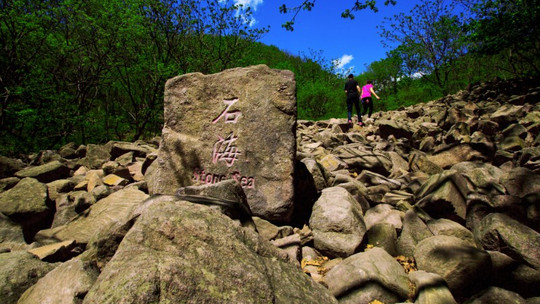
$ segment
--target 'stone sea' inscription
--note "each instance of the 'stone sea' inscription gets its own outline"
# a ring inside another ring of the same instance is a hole
[[[208,184],[213,184],[229,179],[233,179],[240,183],[243,188],[247,188],[251,189],[255,188],[255,178],[253,177],[244,176],[239,172],[235,171],[228,176],[223,174],[210,173],[206,172],[202,169],[196,169],[193,174],[193,181]]]
[[[233,131],[225,136],[221,135],[217,135],[218,140],[214,143],[211,157],[212,163],[225,162],[226,166],[230,168],[232,167],[242,154],[236,144],[238,138]],[[209,173],[205,172],[204,169],[196,169],[193,174],[193,180],[202,183],[213,184],[226,179],[234,179],[239,182],[242,187],[251,189],[255,188],[255,178],[250,176],[245,176],[237,171],[235,171],[228,176],[223,174]],[[232,109],[232,106],[240,100],[236,97],[231,99],[224,99],[223,102],[226,106],[224,110],[215,118],[211,121],[214,125],[220,122],[227,124],[236,124],[241,116],[242,115],[241,111]]]

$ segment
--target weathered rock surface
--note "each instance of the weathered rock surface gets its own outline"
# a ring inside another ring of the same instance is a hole
[[[0,293],[3,303],[16,303],[22,294],[42,277],[57,266],[57,265],[45,262],[43,262],[33,255],[25,251],[14,251],[16,252],[0,253]]]
[[[286,222],[290,221],[294,207],[293,203],[294,195],[293,182],[295,151],[295,141],[296,103],[294,74],[288,71],[273,70],[264,65],[252,66],[254,67],[231,69],[217,74],[207,75],[196,73],[183,75],[169,80],[165,87],[165,99],[164,124],[161,143],[155,170],[149,182],[150,194],[174,194],[179,187],[187,186],[197,183],[214,183],[227,179],[236,179],[244,188],[251,210],[257,216],[271,220]]]
[[[471,295],[483,289],[488,283],[482,279],[491,275],[492,266],[490,256],[487,252],[476,248],[456,237],[439,235],[428,238],[419,243],[415,249],[414,254],[419,270],[439,274],[447,283],[449,288],[456,297],[460,299]]]
[[[25,291],[19,299],[17,304],[33,304],[37,303],[44,304],[75,303],[80,303],[91,287],[94,283],[99,273],[97,267],[91,263],[75,258],[60,265],[49,272],[34,285]],[[57,285],[60,281],[62,285]]]
[[[320,198],[315,202],[309,223],[313,231],[315,248],[327,255],[335,257],[346,257],[355,253],[363,239],[366,229],[361,208],[351,195],[344,188],[338,187],[333,187],[323,190]]]
[[[365,304],[370,303],[373,299],[377,299],[386,303],[393,303],[403,301],[407,298],[410,292],[409,287],[409,281],[405,272],[399,263],[395,260],[385,251],[379,248],[374,248],[365,252],[355,254],[343,260],[343,262],[331,269],[326,275],[324,280],[328,287],[330,292],[338,299],[340,303],[352,303]]]
[[[184,302],[213,303],[336,303],[335,299],[323,287],[304,275],[294,266],[279,258],[278,251],[268,243],[263,243],[254,232],[242,229],[220,213],[207,207],[179,200],[152,200],[144,206],[138,221],[125,237],[112,260],[107,264],[85,298],[83,303],[142,303],[165,302],[180,303]]]

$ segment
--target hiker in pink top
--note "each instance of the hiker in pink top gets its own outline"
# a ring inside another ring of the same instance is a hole
[[[367,111],[368,113],[368,119],[366,119],[366,121],[371,120],[371,116],[373,111],[373,107],[372,94],[378,99],[380,99],[378,95],[374,92],[372,81],[368,80],[366,84],[362,87],[361,102],[362,100],[363,110],[363,114],[361,115],[365,115]]]

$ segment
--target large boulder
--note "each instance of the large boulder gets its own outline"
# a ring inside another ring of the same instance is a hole
[[[539,233],[515,220],[504,214],[498,213],[491,213],[482,219],[479,225],[475,226],[474,233],[475,238],[480,245],[485,249],[490,250],[496,250],[506,254],[516,260],[524,262],[540,271],[540,233]]]
[[[110,160],[111,157],[110,152],[110,145],[106,145],[88,144],[86,147],[86,152],[85,157],[79,160],[78,164],[85,166],[88,168],[95,169],[101,168],[103,164]]]
[[[465,161],[483,160],[485,157],[482,153],[474,149],[471,145],[467,144],[459,144],[446,147],[441,149],[432,155],[428,156],[428,160],[440,167],[446,169],[458,163]]]
[[[30,242],[35,233],[40,229],[46,228],[51,222],[54,211],[48,198],[46,185],[33,178],[28,177],[23,179],[13,188],[3,193],[0,197],[0,212],[7,216],[12,220],[22,225],[26,241]]]
[[[129,187],[116,192],[99,201],[93,205],[85,212],[68,223],[54,228],[42,230],[36,235],[36,240],[41,243],[45,244],[68,240],[76,240],[77,243],[87,244],[96,235],[105,235],[132,220],[134,216],[133,212],[149,195],[133,187]]]
[[[85,296],[97,278],[99,272],[93,263],[83,261],[77,257],[60,265],[48,273],[43,277],[37,281],[37,283],[25,291],[19,299],[17,304],[33,304],[37,303],[44,304],[73,303],[81,303],[82,298]]]
[[[27,245],[24,239],[22,227],[9,219],[8,217],[1,213],[0,214],[0,252],[8,252],[14,250],[20,249],[24,249]]]
[[[392,160],[388,154],[380,151],[373,151],[360,144],[346,144],[334,149],[333,153],[346,164],[346,167],[359,172],[363,170],[367,170],[387,176],[390,174],[392,166]]]
[[[325,275],[324,280],[330,292],[338,299],[340,304],[347,303],[364,304],[373,303],[374,299],[386,303],[394,303],[406,300],[411,292],[409,288],[410,283],[402,266],[385,251],[380,248],[373,248],[365,252],[355,254],[345,259],[341,263],[334,267]]]
[[[440,174],[431,176],[414,194],[421,199],[415,204],[434,218],[445,218],[460,222],[465,222],[467,205],[466,200],[469,190],[468,184],[463,176],[452,170],[448,170]]]
[[[264,65],[231,69],[217,74],[205,75],[198,73],[187,74],[170,79],[165,87],[164,126],[155,171],[148,185],[151,194],[173,194],[180,187],[196,184],[214,183],[227,179],[236,179],[244,188],[250,207],[254,214],[266,219],[283,222],[288,222],[292,218],[294,193],[293,184],[296,140],[295,139],[296,103],[294,73],[271,69]]]
[[[393,225],[397,229],[401,230],[402,226],[402,218],[404,217],[404,213],[395,209],[389,204],[379,204],[374,207],[367,210],[364,215],[364,220],[366,224],[366,228],[369,230],[374,225],[382,223],[387,223]]]
[[[338,303],[324,287],[316,283],[303,273],[295,266],[286,262],[274,247],[260,239],[255,232],[242,228],[220,212],[202,205],[170,198],[151,200],[140,209],[141,215],[125,237],[115,255],[102,271],[97,280],[84,299],[84,303],[151,303],[155,302],[184,303]]]
[[[314,240],[314,245],[316,249],[327,255],[337,257],[346,257],[354,254],[362,242],[367,229],[363,217],[363,213],[360,206],[346,189],[339,187],[331,187],[323,190],[319,199],[315,202],[309,223],[313,232]]]
[[[0,179],[11,177],[18,171],[22,169],[24,165],[20,160],[10,158],[0,155]]]
[[[469,304],[485,304],[500,303],[525,304],[530,303],[527,301],[517,293],[510,291],[497,287],[490,287],[476,295],[467,302]]]
[[[65,163],[55,160],[39,166],[28,167],[16,172],[15,175],[20,178],[24,178],[29,177],[34,178],[38,180],[43,183],[48,183],[56,180],[65,178],[69,177],[70,171],[69,167]]]
[[[442,235],[453,236],[458,238],[468,243],[472,246],[476,246],[473,234],[472,232],[460,224],[450,220],[446,219],[437,219],[435,220],[431,220],[427,221],[427,225],[429,230],[435,235]]]
[[[404,214],[403,224],[403,228],[397,242],[397,249],[398,253],[407,257],[412,257],[414,253],[414,250],[417,244],[425,239],[433,236],[433,234],[422,220],[417,214],[414,210],[409,210]]]
[[[442,277],[436,274],[418,270],[409,273],[409,278],[414,285],[416,294],[415,296],[416,300],[415,303],[420,304],[429,304],[433,303],[442,304],[458,304],[448,288],[447,284]]]
[[[490,256],[486,251],[481,250],[458,238],[451,236],[438,235],[426,239],[420,242],[415,249],[414,254],[418,269],[437,274],[441,276],[447,283],[452,293],[456,298],[459,301],[483,289],[489,282],[483,278],[490,277],[492,266]]]
[[[497,275],[491,276],[491,285],[503,288],[507,290],[515,292],[526,298],[531,297],[540,296],[540,290],[536,287],[540,285],[540,271],[529,266],[522,262],[515,260],[508,256],[498,251],[488,251],[491,257],[493,268],[493,273]]]
[[[23,293],[41,278],[58,265],[45,262],[43,262],[33,255],[25,251],[14,251],[16,252],[4,253],[0,253],[0,292],[2,303],[9,304],[15,304]]]
[[[378,122],[379,132],[380,136],[385,139],[392,135],[396,138],[404,138],[411,139],[415,131],[411,126],[407,124],[402,121],[390,120],[382,120]]]

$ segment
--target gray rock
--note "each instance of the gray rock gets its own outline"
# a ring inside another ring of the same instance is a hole
[[[3,156],[0,155],[0,179],[6,178],[9,177],[13,177],[15,173],[23,168],[24,164],[19,160],[10,158]]]
[[[33,304],[37,303],[44,304],[71,303],[81,303],[84,297],[97,278],[99,272],[97,268],[91,263],[75,258],[63,263],[48,273],[43,277],[37,281],[37,283],[25,291],[17,302],[19,304]]]
[[[536,145],[536,147],[532,147],[523,149],[517,163],[521,166],[526,168],[532,171],[537,174],[540,174],[540,145]]]
[[[28,177],[23,179],[13,188],[3,193],[0,197],[0,212],[7,216],[12,220],[22,225],[26,240],[30,242],[33,236],[38,230],[46,227],[50,224],[53,214],[53,209],[49,207],[51,204],[48,198],[46,185],[33,178]]]
[[[482,119],[478,121],[478,130],[482,132],[482,133],[486,135],[491,136],[495,135],[499,130],[499,126],[497,122],[490,120],[488,120]]]
[[[377,223],[370,228],[367,232],[367,243],[375,247],[383,248],[389,255],[396,256],[398,255],[396,247],[397,238],[397,234],[396,229],[392,224],[386,223]]]
[[[391,135],[397,138],[404,138],[411,139],[415,131],[408,125],[402,122],[394,120],[382,120],[378,122],[379,133],[382,138],[387,139]]]
[[[77,150],[78,146],[73,142],[71,142],[61,147],[58,151],[58,152],[62,158],[69,159],[74,159],[79,157],[78,153],[77,155]]]
[[[516,136],[521,138],[524,139],[527,137],[527,129],[522,125],[517,123],[509,126],[503,130],[502,131],[503,136],[507,137],[512,136]]]
[[[540,271],[540,233],[539,233],[504,214],[496,213],[491,213],[482,219],[479,225],[476,226],[473,232],[476,240],[484,249],[500,251],[519,261],[523,261],[534,268]]]
[[[203,303],[218,303],[222,302],[237,303],[338,303],[323,287],[316,283],[294,266],[285,261],[275,248],[266,242],[262,242],[254,232],[241,228],[227,217],[216,211],[205,206],[182,201],[166,200],[152,200],[143,206],[140,217],[125,237],[115,255],[102,271],[97,280],[84,299],[84,303],[138,303],[163,302],[180,303],[184,302]]]
[[[518,294],[514,292],[510,291],[497,287],[490,287],[485,290],[471,298],[467,303],[470,304],[485,304],[500,303],[525,304],[528,302]]]
[[[8,178],[4,178],[0,179],[0,193],[1,193],[10,189],[14,187],[20,180],[20,178],[14,177],[6,177]]]
[[[47,183],[48,195],[49,199],[54,201],[55,200],[59,197],[61,193],[67,193],[73,190],[74,186],[75,186],[74,182],[68,179],[60,179]]]
[[[135,188],[127,188],[114,193],[92,205],[85,213],[64,225],[49,229],[41,230],[36,236],[36,240],[43,244],[60,241],[75,239],[77,243],[86,244],[96,235],[102,235],[114,230],[130,221],[135,216],[133,213],[136,207],[144,202],[148,195]]]
[[[427,157],[429,161],[442,168],[447,169],[456,164],[461,162],[468,161],[476,161],[485,159],[484,155],[479,151],[475,150],[471,145],[467,144],[460,144],[447,147],[441,150],[434,154]]]
[[[110,146],[104,145],[88,144],[85,148],[85,157],[79,160],[78,164],[85,166],[91,169],[97,169],[101,168],[103,164],[110,160],[111,157],[110,152]]]
[[[28,246],[24,240],[23,231],[21,226],[12,221],[6,216],[0,212],[0,252],[6,252],[23,249]]]
[[[230,69],[217,74],[205,75],[198,73],[187,74],[170,79],[165,86],[165,101],[164,124],[155,177],[147,183],[151,194],[173,194],[180,186],[187,186],[197,183],[214,183],[226,179],[236,179],[244,188],[250,207],[255,215],[271,220],[287,221],[291,219],[293,208],[293,179],[295,154],[296,97],[295,92],[296,86],[293,73],[289,71],[272,70],[263,64],[246,68]]]
[[[411,171],[416,172],[420,172],[432,175],[441,173],[443,170],[442,168],[429,160],[426,154],[419,151],[415,151],[409,155],[409,164]]]
[[[440,174],[431,176],[419,190],[415,194],[420,200],[415,204],[431,216],[437,218],[445,218],[460,222],[464,222],[466,218],[466,198],[470,190],[466,181],[462,175],[458,174],[454,171],[446,171]]]
[[[333,154],[329,154],[322,157],[318,160],[319,165],[322,167],[325,172],[332,172],[348,168],[347,164],[341,159],[337,156]],[[326,183],[329,183],[328,179]]]
[[[357,250],[363,239],[366,229],[360,205],[354,199],[344,188],[338,187],[331,187],[323,190],[321,196],[315,203],[309,223],[309,225],[313,231],[314,241],[314,245],[317,250],[326,255],[334,257],[346,257],[351,255]]]
[[[365,252],[355,254],[345,259],[339,264],[334,267],[325,275],[324,280],[329,290],[339,301],[339,303],[349,303],[366,304],[370,303],[374,300],[378,300],[386,303],[393,303],[406,300],[410,292],[409,287],[409,281],[405,272],[401,265],[388,254],[387,252],[380,248],[373,248]]]
[[[366,224],[366,227],[368,230],[375,225],[379,223],[387,223],[392,225],[397,229],[401,230],[402,226],[402,218],[404,217],[404,213],[395,209],[391,205],[385,204],[380,204],[367,210],[364,214],[364,220]]]
[[[59,179],[63,179],[69,177],[70,169],[63,163],[57,160],[38,166],[25,168],[15,173],[16,177],[23,178],[30,177],[38,180],[43,183],[48,183]]]
[[[409,273],[408,277],[415,286],[416,295],[415,296],[416,299],[414,303],[421,304],[429,304],[433,303],[442,304],[457,304],[449,289],[445,280],[439,275],[420,270],[418,271],[414,271]]]
[[[333,154],[335,155],[345,163],[347,168],[356,170],[357,172],[361,172],[362,170],[366,170],[378,173],[387,176],[391,173],[392,163],[391,157],[386,153],[379,151],[373,151],[367,148],[362,144],[350,144],[346,145],[343,145],[333,150]]]
[[[521,117],[526,112],[526,108],[523,106],[517,106],[510,104],[503,104],[498,110],[490,115],[491,120],[495,122],[504,129],[508,126],[518,121],[518,117]]]
[[[475,240],[472,232],[463,226],[453,221],[446,219],[434,219],[427,222],[428,229],[435,235],[442,235],[453,236],[458,238],[466,242],[472,246],[476,246]]]
[[[318,192],[327,187],[327,182],[324,171],[321,167],[317,162],[316,160],[307,158],[308,159],[302,159],[302,161],[306,166],[307,170],[309,171],[313,178],[316,189],[317,189]]]
[[[524,140],[518,136],[506,136],[500,143],[500,147],[499,147],[501,150],[513,153],[521,150],[525,148],[526,144]]]
[[[540,292],[536,286],[540,286],[540,270],[537,270],[521,262],[519,262],[500,252],[496,251],[488,251],[491,257],[493,268],[493,273],[497,275],[491,276],[491,285],[499,287],[518,293],[524,297],[531,297],[540,296]]]
[[[157,150],[151,146],[143,143],[139,144],[140,143],[122,142],[111,142],[110,144],[111,148],[110,153],[111,157],[113,160],[127,153],[132,153],[133,157],[140,157],[145,158],[148,154],[157,152]]]
[[[533,172],[528,169],[519,167],[513,169],[504,176],[503,176],[501,181],[506,188],[509,194],[515,196],[519,197],[523,197],[528,194],[540,192],[540,175]]]
[[[401,233],[398,239],[397,246],[398,253],[407,257],[412,257],[414,253],[414,250],[417,244],[423,240],[433,236],[433,233],[429,229],[425,223],[419,217],[414,210],[410,210],[405,213],[403,221],[403,228]]]
[[[33,255],[24,251],[15,251],[17,252],[5,253],[0,253],[0,294],[2,298],[2,303],[9,304],[15,304],[23,293],[34,284],[42,277],[58,265],[54,264],[43,262]]]
[[[474,187],[475,192],[485,193],[490,195],[503,194],[507,191],[500,182],[505,173],[499,168],[487,163],[471,162],[462,162],[451,167],[452,170],[456,170],[465,177]]]
[[[352,181],[344,183],[337,184],[336,186],[341,187],[347,190],[359,204],[362,210],[362,211],[367,210],[371,207],[370,206],[368,200],[368,189],[360,182],[356,180],[352,180]]]
[[[248,204],[245,194],[239,182],[232,180],[225,180],[214,184],[210,184],[198,186],[192,186],[182,187],[176,191],[176,195],[180,198],[195,203],[203,204],[216,209],[233,219],[239,221],[241,225],[250,227],[256,229],[255,225],[252,218],[253,215]]]
[[[51,228],[59,227],[68,223],[73,219],[86,210],[92,205],[95,204],[96,200],[93,195],[85,191],[74,191],[63,195],[57,198],[55,202],[56,204],[56,210]]]
[[[446,281],[453,295],[459,302],[471,295],[478,292],[488,285],[488,281],[483,279],[490,276],[492,266],[490,256],[487,252],[479,249],[462,240],[455,237],[439,235],[428,238],[420,242],[414,250],[414,257],[416,261],[418,269],[438,274]]]
[[[370,185],[384,185],[388,186],[389,189],[393,189],[394,190],[398,189],[402,186],[400,182],[397,180],[388,178],[380,174],[366,170],[364,170],[358,177],[357,179],[365,184]]]

